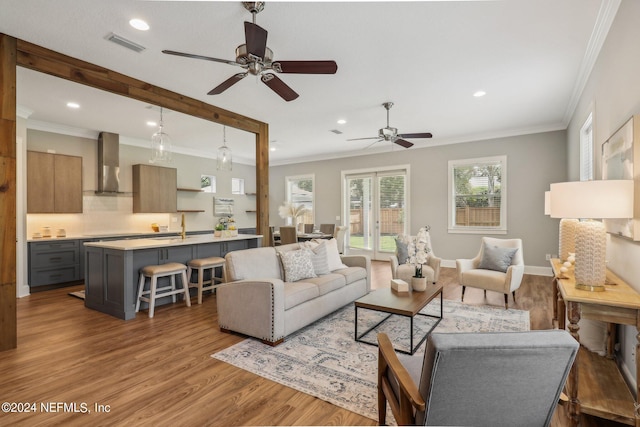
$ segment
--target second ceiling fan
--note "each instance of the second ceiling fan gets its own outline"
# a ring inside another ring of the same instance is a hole
[[[256,16],[264,7],[264,2],[242,2],[243,6],[253,15],[253,23],[245,21],[245,43],[236,48],[236,60],[234,61],[163,49],[162,53],[223,63],[240,67],[247,71],[235,74],[207,93],[211,95],[220,94],[250,74],[260,77],[261,81],[286,101],[291,101],[300,96],[273,73],[324,74],[335,74],[337,70],[337,63],[331,60],[301,61],[273,61],[273,51],[267,47],[267,31],[254,23]]]
[[[398,129],[389,126],[389,111],[394,104],[391,102],[386,102],[381,105],[387,110],[387,123],[386,127],[379,129],[379,134],[375,137],[371,137],[348,139],[347,141],[374,139],[376,140],[366,148],[371,146],[380,141],[389,141],[405,148],[408,148],[414,145],[413,143],[405,140],[404,138],[432,138],[432,134],[428,132],[420,133],[410,133],[398,134]]]

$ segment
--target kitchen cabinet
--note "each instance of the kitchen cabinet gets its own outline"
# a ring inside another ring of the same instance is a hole
[[[82,157],[31,151],[27,151],[27,213],[82,213],[83,209],[82,190]]]
[[[262,247],[261,235],[242,235],[230,238],[216,238],[208,232],[207,234],[191,236],[186,239],[174,238],[133,239],[112,241],[90,242],[86,243],[85,306],[92,309],[126,320],[135,318],[135,307],[140,269],[145,266],[173,262],[186,264],[193,259],[212,256],[224,256],[228,251]],[[172,303],[171,296],[156,301],[156,305]],[[142,303],[141,307],[145,308],[147,303]],[[168,277],[159,280],[168,281]]]
[[[133,165],[133,174],[132,178],[133,190],[133,213],[172,213],[177,211],[177,169],[143,164]]]
[[[80,259],[80,249],[78,240],[66,240],[62,241],[29,242],[29,257],[28,261],[29,267],[29,283],[30,287],[35,287],[77,281],[82,279],[82,268],[83,264]]]

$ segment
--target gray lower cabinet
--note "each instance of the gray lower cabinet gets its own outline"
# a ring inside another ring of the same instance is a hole
[[[85,247],[86,261],[85,294],[85,306],[125,320],[133,319],[136,315],[135,310],[139,276],[139,271],[142,267],[170,262],[178,262],[186,264],[193,259],[214,256],[224,256],[227,252],[260,246],[260,239],[243,240],[175,246],[168,248],[161,248],[126,250],[89,246]],[[156,301],[156,305],[171,303],[171,298],[167,297]],[[146,308],[146,303],[142,303],[141,308]],[[168,281],[168,277],[159,280]],[[159,286],[165,284],[159,282]]]
[[[29,286],[34,287],[57,284],[82,280],[83,265],[81,258],[80,248],[78,240],[64,240],[62,241],[54,241],[32,242],[28,243],[29,256],[28,260],[29,270]]]

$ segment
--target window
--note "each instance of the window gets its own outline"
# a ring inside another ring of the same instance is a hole
[[[580,181],[594,180],[593,167],[594,160],[593,151],[593,137],[592,114],[591,112],[580,130]]]
[[[201,190],[205,192],[214,193],[216,193],[216,178],[215,176],[205,175],[201,175]]]
[[[507,175],[506,164],[506,156],[449,161],[449,233],[483,233],[506,234],[507,230],[506,219],[506,179]]]
[[[232,178],[232,194],[243,194],[245,193],[244,188],[244,179],[240,178]]]
[[[299,223],[314,224],[314,175],[302,175],[298,176],[285,177],[286,185],[286,201],[297,207],[297,206],[303,205],[308,211],[302,217],[298,219]]]

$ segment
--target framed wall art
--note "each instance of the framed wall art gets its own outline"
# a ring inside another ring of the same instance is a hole
[[[634,115],[606,141],[602,145],[602,179],[609,180],[634,179],[634,219],[606,219],[604,222],[607,232],[636,241],[640,241],[640,115]]]

